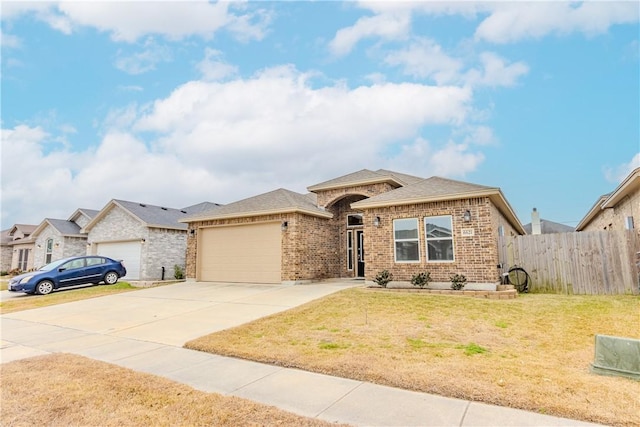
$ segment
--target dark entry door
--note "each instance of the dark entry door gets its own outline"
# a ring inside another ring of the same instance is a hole
[[[356,233],[356,242],[357,264],[357,277],[364,277],[365,275],[364,240],[364,234],[362,230],[358,230]]]

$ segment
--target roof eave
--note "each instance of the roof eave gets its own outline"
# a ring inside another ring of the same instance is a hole
[[[300,208],[289,208],[287,209],[277,209],[237,213],[233,213],[218,215],[212,215],[197,217],[196,216],[179,220],[179,222],[188,223],[213,220],[219,220],[235,218],[243,218],[261,216],[282,214],[297,213],[323,218],[329,219],[334,216],[328,212],[320,212],[315,210]]]
[[[186,231],[186,229],[181,227],[168,225],[162,224],[145,224],[148,228],[165,229],[173,230]],[[182,220],[181,220],[177,222],[182,222]]]
[[[620,201],[636,188],[640,186],[640,168],[636,168],[633,172],[629,174],[626,178],[602,204],[602,209],[611,208],[615,207]]]

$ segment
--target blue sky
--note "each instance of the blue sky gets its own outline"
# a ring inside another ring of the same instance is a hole
[[[601,194],[612,191],[633,168],[640,166],[639,9],[638,2],[195,2],[3,2],[1,6],[2,230],[16,223],[38,224],[46,217],[67,219],[78,207],[100,209],[114,198],[180,208],[206,201],[227,203],[281,187],[302,193],[311,185],[365,168],[373,170],[383,168],[424,177],[441,176],[501,188],[524,225],[530,221],[530,211],[536,206],[542,218],[575,226]]]

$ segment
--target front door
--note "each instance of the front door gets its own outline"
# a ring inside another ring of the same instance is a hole
[[[356,230],[356,243],[357,263],[357,267],[356,271],[357,273],[357,277],[365,277],[365,269],[364,246],[364,239],[363,241],[364,234],[362,230]]]

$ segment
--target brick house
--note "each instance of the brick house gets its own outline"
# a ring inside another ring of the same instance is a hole
[[[126,280],[159,280],[163,278],[171,280],[174,276],[174,266],[178,265],[184,268],[187,236],[187,226],[177,221],[189,215],[216,208],[217,204],[207,202],[181,209],[176,209],[136,202],[113,199],[82,228],[82,232],[86,233],[85,254],[106,256],[123,261],[127,271]]]
[[[305,195],[281,189],[225,205],[216,210],[180,219],[188,225],[186,271],[188,279],[202,281],[278,283],[300,283],[329,278],[361,278],[371,281],[380,270],[389,270],[397,280],[408,281],[413,274],[428,270],[435,282],[448,282],[451,273],[461,273],[466,275],[470,283],[480,289],[493,288],[499,282],[497,238],[500,233],[525,234],[523,227],[499,188],[489,187],[436,177],[426,179],[385,170],[362,170],[357,172],[308,187],[310,194]]]
[[[617,230],[636,230],[640,234],[640,195],[640,167],[632,171],[612,193],[601,196],[577,226],[575,231],[594,231]]]
[[[10,229],[1,231],[0,250],[1,266],[0,270],[7,272],[13,270],[27,271],[33,268],[34,264],[33,257],[35,242],[31,235],[37,226],[29,224],[15,224]]]
[[[39,267],[56,260],[68,257],[85,255],[86,251],[87,234],[81,232],[81,228],[89,222],[99,212],[96,210],[79,208],[67,220],[59,219],[45,218],[37,227],[31,235],[35,242],[34,255],[34,266]]]

